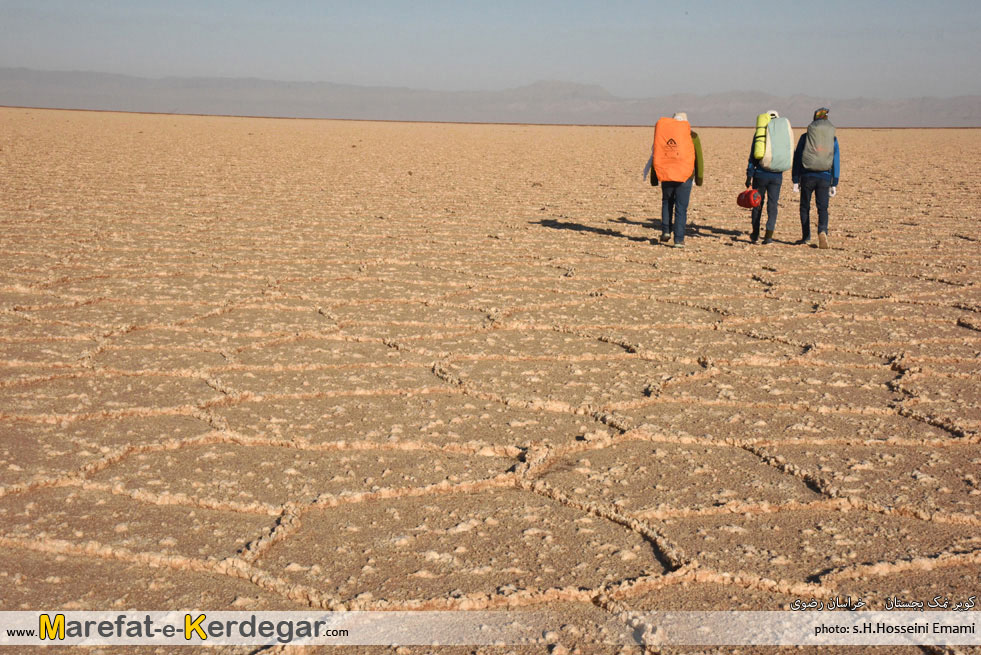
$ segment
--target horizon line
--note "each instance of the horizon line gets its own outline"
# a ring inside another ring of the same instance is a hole
[[[599,127],[622,128],[653,128],[654,123],[644,124],[578,123],[540,123],[520,122],[412,120],[390,119],[316,117],[258,115],[244,114],[218,114],[122,110],[32,106],[26,105],[0,105],[0,109],[22,109],[29,110],[128,114],[135,115],[188,117],[238,118],[280,120],[365,122],[406,124],[516,126],[539,127]],[[837,130],[973,130],[981,129],[981,125],[967,126],[924,126],[860,126],[836,127]],[[708,129],[751,129],[752,125],[692,125],[693,128]]]
[[[19,70],[43,73],[65,74],[100,75],[114,76],[147,81],[192,80],[258,81],[279,84],[294,84],[347,86],[368,89],[404,90],[431,93],[464,94],[471,93],[497,93],[528,88],[543,83],[555,83],[598,88],[611,96],[620,100],[656,100],[673,96],[687,95],[702,98],[718,95],[753,93],[787,99],[799,96],[819,98],[800,91],[787,94],[779,94],[763,91],[747,91],[735,88],[725,91],[714,91],[702,94],[688,91],[673,92],[660,96],[623,96],[615,94],[599,83],[580,82],[550,78],[542,78],[526,84],[497,88],[447,90],[401,85],[364,84],[323,80],[276,79],[267,77],[233,75],[229,76],[213,75],[175,75],[153,76],[80,69],[45,69],[22,66],[0,66],[0,70]],[[845,102],[853,100],[874,100],[880,102],[896,102],[923,99],[952,100],[966,98],[981,98],[981,92],[957,95],[927,95],[886,97],[872,96],[828,97],[827,101]]]

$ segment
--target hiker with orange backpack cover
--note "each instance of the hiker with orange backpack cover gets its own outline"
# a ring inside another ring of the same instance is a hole
[[[675,248],[683,248],[688,207],[693,181],[698,187],[703,184],[704,164],[699,136],[692,130],[684,112],[678,112],[670,119],[664,117],[658,120],[655,130],[655,138],[650,161],[650,181],[652,186],[661,186],[662,192],[661,230],[660,242],[666,243],[670,240],[673,231]]]

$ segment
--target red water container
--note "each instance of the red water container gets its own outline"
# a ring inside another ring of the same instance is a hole
[[[758,190],[750,188],[740,193],[737,197],[737,203],[740,207],[749,208],[754,208],[759,206],[761,202],[761,196]]]

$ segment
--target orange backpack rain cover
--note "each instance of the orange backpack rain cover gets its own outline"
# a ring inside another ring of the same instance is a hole
[[[695,167],[695,151],[689,122],[666,117],[662,117],[656,122],[653,149],[653,167],[658,180],[662,182],[685,182],[693,175]]]

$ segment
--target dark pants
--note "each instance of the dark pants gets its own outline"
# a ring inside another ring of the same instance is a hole
[[[800,184],[801,191],[800,202],[800,217],[803,240],[810,240],[811,236],[810,229],[810,205],[812,193],[814,195],[818,212],[818,232],[827,234],[829,221],[829,197],[830,181],[811,176],[802,176]]]
[[[673,225],[674,243],[684,243],[685,230],[687,219],[687,211],[691,193],[693,180],[689,178],[686,182],[661,182],[662,192],[662,222],[661,226],[662,234],[668,234],[672,232]]]
[[[752,209],[752,231],[754,235],[758,235],[760,230],[760,226],[763,207],[762,200],[766,200],[767,221],[765,230],[774,231],[776,223],[778,211],[778,204],[781,188],[782,180],[765,180],[754,177],[752,181],[752,187],[760,192],[761,196],[761,204]]]

